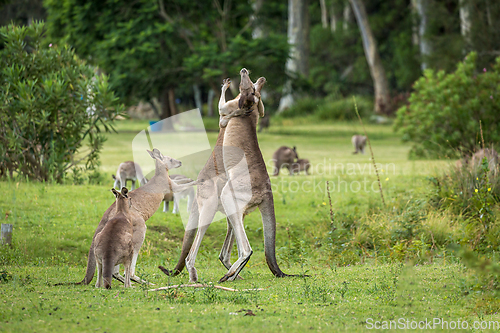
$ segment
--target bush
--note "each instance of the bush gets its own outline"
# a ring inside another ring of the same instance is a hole
[[[445,74],[443,70],[436,73],[430,69],[426,70],[423,77],[418,80],[414,86],[415,91],[410,95],[409,106],[401,107],[397,112],[395,127],[403,136],[403,140],[415,142],[409,155],[413,157],[442,158],[455,158],[473,151],[478,145],[480,128],[479,121],[482,121],[485,142],[500,142],[500,136],[500,62],[498,57],[492,71],[485,68],[480,74],[475,72],[476,54],[471,52],[459,65],[455,73]]]
[[[352,97],[342,99],[334,100],[330,100],[328,97],[323,104],[318,107],[316,114],[319,119],[324,120],[350,120],[357,119],[357,114],[356,116],[354,101]],[[366,98],[360,97],[356,97],[356,102],[359,113],[361,117],[365,117],[370,115],[373,111],[373,101]]]
[[[321,120],[348,120],[357,119],[353,97],[349,97],[340,99],[329,96],[323,99],[308,97],[306,97],[296,101],[292,107],[283,111],[282,116],[290,118],[297,117],[302,117],[311,115],[315,116]],[[373,100],[362,97],[356,97],[356,103],[361,117],[365,117],[371,115],[373,111]]]
[[[95,76],[93,69],[76,57],[73,51],[66,46],[56,46],[43,39],[44,23],[36,23],[28,27],[8,26],[0,28],[1,41],[0,58],[1,103],[0,108],[0,175],[16,172],[24,177],[37,180],[51,180],[62,181],[67,170],[79,164],[84,164],[86,169],[96,169],[99,154],[105,138],[101,132],[112,130],[112,123],[122,111],[113,92],[109,88],[107,76]],[[86,142],[89,146],[84,153],[80,149]]]

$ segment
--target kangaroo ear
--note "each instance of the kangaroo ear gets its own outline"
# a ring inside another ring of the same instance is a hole
[[[112,179],[115,180],[116,180],[116,178],[114,174],[112,174]]]
[[[156,157],[155,157],[153,152],[149,150],[147,150],[147,151],[151,157],[151,158],[156,159]]]
[[[157,159],[162,159],[163,155],[162,154],[159,150],[160,149],[154,148],[153,150],[153,154],[155,155]]]
[[[121,192],[122,196],[126,198],[128,198],[128,195],[127,195],[129,191],[128,190],[126,187],[122,187]]]
[[[112,187],[111,191],[115,196],[116,198],[118,196],[119,192],[115,190],[117,189],[113,188]]]

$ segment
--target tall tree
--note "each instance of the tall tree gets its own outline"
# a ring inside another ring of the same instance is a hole
[[[428,13],[429,7],[428,0],[412,0],[412,6],[416,12],[419,18],[418,23],[418,42],[420,50],[421,58],[421,68],[423,72],[428,66],[427,59],[431,53],[431,48],[430,43],[428,40]]]
[[[390,107],[390,96],[389,87],[385,71],[378,51],[377,44],[371,29],[365,7],[362,0],[349,0],[353,9],[361,34],[363,42],[363,47],[368,65],[370,69],[370,73],[373,81],[375,93],[375,112],[379,114],[387,111]]]
[[[284,88],[282,97],[278,109],[278,113],[290,107],[294,102],[292,83],[292,78],[298,76],[307,77],[309,72],[308,60],[309,54],[309,21],[308,0],[288,0],[288,30],[287,32],[290,49],[289,57],[285,65],[287,75],[291,77],[286,83]]]

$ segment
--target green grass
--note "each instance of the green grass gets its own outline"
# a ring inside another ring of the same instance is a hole
[[[245,218],[246,231],[255,254],[242,272],[243,280],[224,284],[234,288],[265,288],[265,291],[231,292],[213,289],[185,289],[167,292],[149,292],[140,284],[127,291],[114,280],[112,291],[85,286],[52,286],[59,282],[79,281],[83,278],[89,246],[95,229],[103,213],[114,199],[109,190],[113,184],[110,177],[120,162],[132,159],[131,143],[136,134],[148,125],[147,121],[120,121],[117,127],[119,134],[109,134],[101,159],[105,182],[101,185],[51,185],[21,181],[0,181],[0,213],[5,222],[14,224],[13,247],[0,247],[0,332],[43,331],[114,331],[132,329],[159,331],[186,331],[196,329],[215,331],[321,330],[330,331],[365,331],[368,317],[377,320],[439,318],[451,320],[498,320],[499,302],[483,293],[476,276],[465,268],[453,254],[439,249],[430,250],[406,249],[415,254],[402,265],[400,259],[406,257],[399,243],[392,240],[399,224],[406,223],[411,209],[420,210],[414,200],[424,200],[430,188],[426,178],[447,168],[448,161],[408,161],[407,156],[410,146],[401,142],[390,126],[367,125],[381,175],[387,207],[381,207],[379,192],[368,190],[354,193],[349,186],[377,181],[368,155],[352,155],[351,136],[362,132],[357,122],[312,124],[306,118],[289,120],[274,120],[269,132],[259,133],[259,141],[265,160],[269,160],[280,145],[297,146],[300,157],[309,159],[313,166],[313,174],[290,177],[285,170],[272,180],[277,220],[277,254],[279,263],[285,273],[310,274],[309,278],[274,279],[267,268],[264,256],[260,216],[256,211]],[[147,222],[148,230],[138,263],[138,275],[158,285],[188,283],[187,273],[169,279],[156,268],[159,264],[172,268],[179,257],[183,228],[180,216],[162,213],[161,209]],[[226,269],[216,260],[226,232],[225,221],[212,223],[202,244],[196,265],[201,282],[215,282],[224,275]],[[425,221],[420,237],[422,244],[429,244],[428,230],[444,245],[452,232],[460,237],[461,228],[450,229],[453,218],[444,213],[424,211]],[[336,230],[332,233],[325,184],[326,180],[337,187],[331,191]],[[218,133],[209,131],[208,138],[212,147]],[[208,127],[217,126],[217,121],[208,120]],[[250,309],[256,316],[243,316]]]

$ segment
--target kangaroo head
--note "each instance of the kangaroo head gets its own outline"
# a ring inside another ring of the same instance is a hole
[[[250,108],[256,103],[258,102],[258,97],[255,96],[255,92],[256,90],[253,83],[250,79],[248,69],[242,68],[240,72],[241,79],[239,87],[240,95],[239,99],[238,104],[239,109]]]
[[[129,190],[125,187],[122,187],[121,191],[119,192],[114,188],[111,189],[112,193],[114,194],[117,201],[122,200],[127,200],[128,202],[128,207],[132,206],[131,205],[131,199],[128,195]]]
[[[164,156],[157,148],[155,148],[151,151],[147,150],[151,157],[165,166],[167,170],[180,167],[182,165],[181,161],[180,161],[168,156]]]

